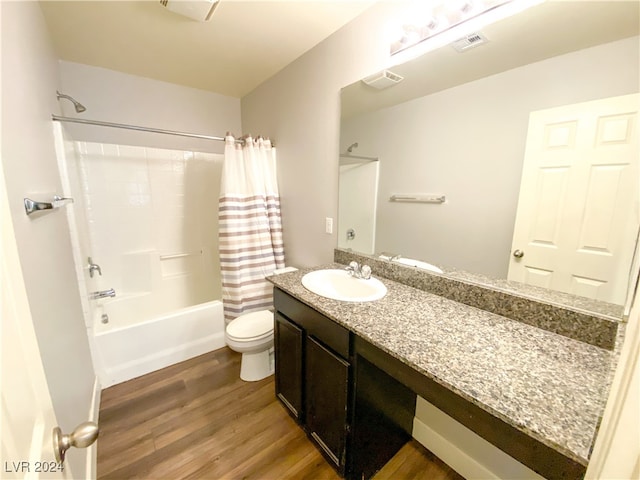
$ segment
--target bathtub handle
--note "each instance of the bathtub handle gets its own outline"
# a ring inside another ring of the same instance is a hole
[[[116,293],[114,289],[110,288],[111,289],[100,291],[90,292],[89,297],[91,299],[98,299],[110,297],[115,297]]]

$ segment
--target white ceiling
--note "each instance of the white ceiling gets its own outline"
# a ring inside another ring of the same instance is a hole
[[[269,1],[221,0],[209,22],[198,22],[171,12],[161,5],[159,0],[131,1],[45,1],[40,1],[58,56],[63,60],[91,65],[237,97],[243,96],[354,18],[375,2],[369,0],[315,1],[305,0]]]

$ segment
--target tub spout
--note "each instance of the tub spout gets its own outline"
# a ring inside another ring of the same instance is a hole
[[[107,290],[101,291],[92,292],[89,294],[89,298],[92,299],[97,299],[111,297],[115,297],[116,293],[114,289],[112,288]]]

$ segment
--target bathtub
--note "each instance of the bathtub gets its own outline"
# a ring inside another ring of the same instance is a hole
[[[147,295],[129,295],[96,302],[94,313],[93,334],[94,344],[97,351],[96,366],[102,387],[105,388],[225,346],[223,307],[220,299],[156,315],[150,314],[152,297]],[[104,315],[108,318],[108,323],[103,323]]]

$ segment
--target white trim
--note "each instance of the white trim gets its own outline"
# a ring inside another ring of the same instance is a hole
[[[638,478],[640,467],[640,306],[640,297],[636,294],[633,301],[617,370],[614,377],[599,433],[596,439],[591,460],[584,479],[621,478]],[[636,258],[640,247],[636,246]]]
[[[86,459],[85,478],[88,480],[96,480],[97,476],[97,452],[98,440],[88,447]],[[101,387],[99,378],[96,375],[94,382],[92,398],[89,414],[88,416],[89,420],[99,425],[99,412],[101,397]]]

